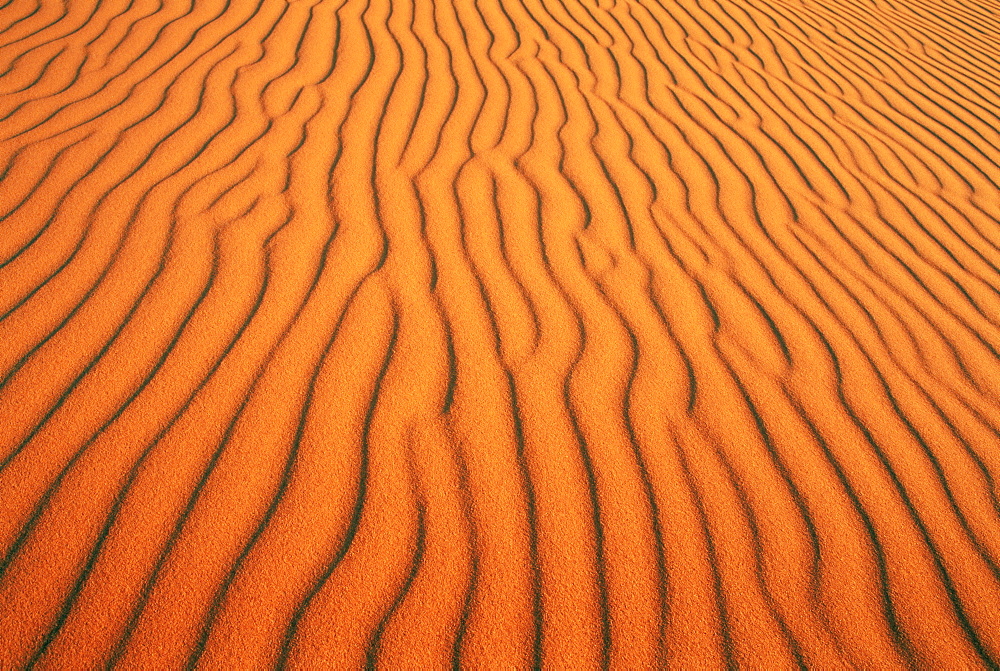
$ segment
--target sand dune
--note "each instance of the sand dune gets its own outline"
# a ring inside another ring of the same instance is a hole
[[[3,0],[0,20],[0,668],[522,667],[997,668],[1000,652],[1000,3],[928,0]]]

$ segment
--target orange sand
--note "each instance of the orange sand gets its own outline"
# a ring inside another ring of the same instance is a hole
[[[0,669],[187,668],[527,667],[996,668],[1000,658],[1000,4],[995,0],[29,0],[2,0],[0,29]]]

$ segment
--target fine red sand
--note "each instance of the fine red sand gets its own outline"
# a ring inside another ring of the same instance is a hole
[[[4,0],[0,6],[0,668],[444,668],[527,668],[997,668],[1000,649],[1000,2],[948,0]]]

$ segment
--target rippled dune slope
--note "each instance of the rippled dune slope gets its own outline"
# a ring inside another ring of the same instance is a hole
[[[1000,652],[1000,5],[994,0],[7,0],[3,0],[0,24],[0,668],[488,667],[997,667]]]

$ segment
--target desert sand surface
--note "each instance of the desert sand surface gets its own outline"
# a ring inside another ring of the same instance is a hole
[[[2,0],[0,17],[0,669],[515,668],[998,668],[1000,641],[1000,2],[945,0]]]

